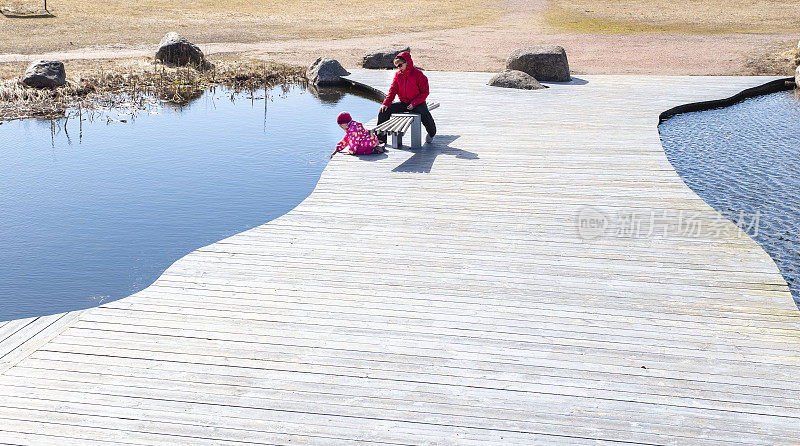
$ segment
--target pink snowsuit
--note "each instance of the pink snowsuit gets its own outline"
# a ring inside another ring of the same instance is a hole
[[[345,136],[337,145],[334,153],[345,150],[352,155],[357,155],[378,153],[375,149],[379,142],[376,136],[365,129],[362,124],[356,121],[350,121],[347,128]]]

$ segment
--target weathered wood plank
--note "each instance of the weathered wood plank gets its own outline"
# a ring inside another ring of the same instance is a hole
[[[60,402],[69,402],[76,406],[76,412],[82,415],[107,418],[109,426],[116,422],[113,418],[136,418],[132,421],[151,424],[141,430],[157,433],[153,428],[160,427],[162,417],[155,418],[151,412],[138,410],[143,406],[159,412],[176,420],[179,429],[189,423],[219,425],[221,421],[205,416],[200,420],[181,415],[180,411],[196,411],[200,405],[208,411],[217,412],[226,408],[230,417],[219,430],[247,436],[244,428],[252,432],[249,441],[276,429],[291,427],[293,417],[306,419],[308,424],[319,424],[314,428],[347,438],[349,429],[364,423],[364,414],[371,410],[383,410],[376,424],[391,425],[416,424],[413,433],[418,434],[417,441],[427,443],[436,442],[439,426],[483,430],[484,441],[501,432],[558,434],[569,428],[570,419],[583,419],[592,429],[575,429],[570,434],[588,439],[599,425],[597,421],[590,421],[591,414],[579,416],[538,412],[534,415],[525,409],[510,410],[485,407],[481,418],[465,418],[462,414],[469,411],[468,407],[452,407],[439,403],[421,403],[412,408],[402,402],[383,397],[366,398],[356,397],[351,399],[360,403],[358,408],[345,416],[344,411],[351,412],[334,395],[297,392],[296,402],[282,394],[267,391],[257,398],[229,393],[206,393],[207,397],[198,400],[197,393],[177,392],[155,388],[149,395],[134,387],[96,385],[84,390],[105,408],[105,412],[80,401],[74,401],[73,393],[51,388],[38,390],[33,387],[24,387],[32,393],[32,406],[39,410],[50,411]],[[655,417],[653,422],[645,424],[644,428],[659,429],[673,433],[675,438],[701,438],[707,436],[709,429],[659,424]],[[611,440],[624,441],[628,431],[638,428],[625,419],[621,412],[618,421],[609,421],[605,428]],[[731,425],[733,431],[713,432],[731,442],[746,441],[748,437],[756,437],[760,432],[745,425]],[[125,417],[123,411],[116,417],[111,417],[118,407],[128,410],[129,414]],[[313,411],[305,412],[300,404],[315,404]],[[403,441],[402,436],[386,440]],[[277,421],[282,421],[280,425],[269,429]],[[123,401],[123,406],[109,405]],[[405,435],[413,434],[407,427]],[[215,432],[219,439],[226,438]],[[243,419],[236,415],[250,416]],[[322,426],[322,419],[329,420]],[[198,392],[205,388],[200,386]]]
[[[19,329],[10,334],[0,342],[0,376],[6,370],[16,364],[38,348],[44,345],[60,333],[80,315],[79,311],[52,315],[35,318],[25,319],[23,324],[19,324]]]
[[[764,78],[586,76],[586,85],[556,84],[541,92],[521,92],[485,86],[489,73],[427,73],[441,104],[435,116],[439,132],[434,143],[421,150],[389,150],[384,159],[366,164],[354,156],[333,159],[312,194],[293,211],[266,224],[198,250],[172,265],[152,286],[128,298],[74,315],[0,323],[0,348],[17,355],[0,370],[0,442],[31,444],[350,444],[770,444],[790,444],[800,436],[800,315],[771,259],[740,230],[722,218],[685,186],[664,156],[657,130],[658,113],[679,103],[723,97],[762,82]],[[612,219],[624,214],[665,216],[659,232],[581,237],[577,215],[588,206]],[[357,71],[351,76],[376,87],[388,85],[390,73]],[[681,233],[685,215],[703,223],[708,233]],[[368,193],[348,194],[367,182],[375,185]],[[407,117],[383,125],[403,127]]]
[[[602,380],[593,380],[590,373],[580,373],[570,368],[557,376],[550,376],[550,380],[531,373],[531,368],[536,366],[535,361],[522,357],[514,361],[490,361],[478,354],[461,353],[450,357],[441,358],[437,367],[448,376],[468,376],[472,373],[482,372],[495,374],[506,371],[508,377],[525,376],[519,383],[529,383],[533,380],[544,386],[557,385],[562,388],[590,389],[608,393],[608,399],[624,395],[636,395],[643,398],[659,396],[684,401],[683,405],[702,404],[706,401],[739,403],[743,407],[747,404],[767,410],[774,408],[786,408],[784,415],[800,410],[800,403],[786,401],[785,395],[771,397],[763,394],[752,399],[739,393],[735,394],[722,392],[719,387],[702,389],[703,385],[695,385],[691,391],[668,393],[650,385],[636,384],[651,381],[651,377],[643,375],[635,379],[629,379],[624,376],[614,376],[614,382],[625,382],[624,386],[617,387]],[[346,364],[355,368],[368,369],[369,362],[382,363],[389,361],[403,362],[405,370],[424,365],[434,358],[402,351],[397,346],[388,346],[382,357],[381,351],[354,350],[361,345],[341,345],[338,349],[327,351],[319,346],[305,347],[302,341],[287,340],[286,345],[274,342],[263,343],[240,340],[235,341],[218,339],[211,341],[187,338],[155,337],[151,335],[126,333],[121,337],[115,337],[121,346],[137,351],[180,352],[184,346],[186,352],[207,351],[207,355],[247,358],[248,351],[257,356],[268,355],[271,360],[279,360],[283,363],[290,363],[292,359],[320,357],[322,364]],[[65,338],[63,343],[78,345],[97,345],[91,339]],[[388,365],[380,365],[380,369],[386,369]],[[125,342],[119,338],[131,339]]]
[[[238,281],[211,281],[200,284],[186,280],[163,278],[159,280],[159,287],[167,295],[189,295],[200,300],[209,293],[221,293],[227,297],[240,296],[247,298],[291,298],[297,302],[317,296],[337,304],[332,297],[337,295],[342,302],[353,302],[380,306],[386,301],[400,302],[405,308],[414,305],[420,308],[444,308],[477,306],[479,311],[487,311],[493,308],[507,308],[516,311],[526,308],[536,311],[546,308],[561,308],[568,313],[576,308],[596,314],[612,314],[620,311],[642,313],[637,316],[653,319],[682,320],[687,317],[698,317],[703,320],[712,319],[736,325],[743,329],[755,326],[778,329],[796,330],[800,321],[795,310],[776,311],[768,306],[714,305],[703,305],[704,301],[726,298],[724,294],[714,293],[701,293],[690,295],[678,295],[666,293],[655,293],[646,298],[631,292],[610,291],[606,299],[587,293],[565,293],[557,287],[537,290],[535,296],[527,296],[512,289],[497,291],[492,295],[495,299],[486,299],[486,294],[473,290],[457,290],[434,287],[428,288],[408,286],[401,290],[386,284],[376,285],[367,291],[357,282],[339,282],[327,284],[299,283],[276,284],[270,289],[264,288],[257,290],[240,286]],[[146,290],[114,305],[130,305],[148,299],[156,299],[160,296]],[[671,301],[661,304],[660,312],[654,313],[652,298]],[[769,291],[767,295],[781,295],[781,292]]]

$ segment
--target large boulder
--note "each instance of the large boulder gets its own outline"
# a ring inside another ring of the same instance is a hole
[[[362,67],[369,69],[391,69],[395,68],[393,62],[399,53],[411,50],[408,46],[403,47],[400,46],[396,47],[390,47],[377,49],[367,53],[362,60]]]
[[[22,79],[22,83],[30,87],[39,88],[53,88],[62,86],[66,84],[66,76],[64,64],[59,61],[49,61],[41,60],[31,64],[27,69]]]
[[[173,66],[184,66],[188,65],[202,69],[207,68],[211,65],[206,61],[203,53],[198,46],[187,40],[186,38],[175,32],[169,32],[162,38],[155,56],[155,58],[165,64]]]
[[[506,68],[512,70],[517,70],[525,72],[540,81],[550,81],[565,82],[570,80],[569,67],[566,54],[563,48],[557,45],[539,45],[515,50],[507,60]]]
[[[320,57],[307,69],[306,76],[310,83],[317,86],[324,86],[337,85],[343,82],[342,76],[351,75],[348,71],[343,68],[337,60],[328,58]]]
[[[542,89],[547,88],[538,82],[533,76],[518,70],[504,70],[504,71],[494,76],[488,83],[489,86],[530,90]]]

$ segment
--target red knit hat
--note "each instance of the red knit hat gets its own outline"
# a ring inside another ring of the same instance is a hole
[[[337,124],[346,124],[352,121],[351,115],[347,112],[343,112],[338,115],[337,120]]]

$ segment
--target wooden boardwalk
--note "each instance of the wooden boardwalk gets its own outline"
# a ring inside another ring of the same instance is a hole
[[[415,153],[396,149],[374,158],[334,157],[312,195],[286,216],[196,251],[172,265],[156,283],[134,296],[90,310],[32,320],[0,323],[0,444],[141,444],[572,444],[798,444],[800,433],[800,315],[772,260],[734,225],[722,219],[683,184],[666,159],[657,132],[658,113],[680,103],[725,97],[767,78],[587,76],[540,91],[515,91],[484,86],[491,74],[429,72],[439,133],[434,144]],[[352,77],[385,90],[392,73],[358,71]]]

